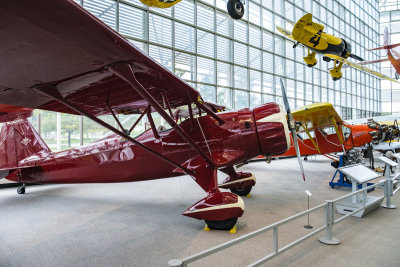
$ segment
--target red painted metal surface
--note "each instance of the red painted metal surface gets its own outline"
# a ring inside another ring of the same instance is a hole
[[[5,170],[14,169],[17,167],[21,167],[34,166],[42,161],[51,151],[27,119],[18,119],[14,121],[5,122],[0,131],[0,170]],[[23,164],[22,161],[27,161],[30,163]]]
[[[26,108],[8,105],[6,104],[0,104],[0,123],[4,122],[13,121],[19,119],[29,118],[32,114],[33,110],[30,108]]]
[[[217,193],[212,193],[207,196],[190,207],[183,213],[183,215],[197,219],[211,220],[214,221],[221,221],[237,217],[241,217],[244,211],[244,204],[241,208],[240,202],[244,202],[236,195],[228,192],[219,192]]]
[[[173,166],[161,160],[128,141],[121,141],[121,137],[112,135],[107,138],[98,141],[84,147],[53,153],[39,154],[32,152],[30,156],[22,160],[17,164],[21,168],[21,179],[26,182],[57,183],[129,182],[177,176],[182,174]],[[262,150],[268,150],[272,154],[280,153],[282,149],[280,145],[277,150],[272,150],[268,142],[260,142],[267,147],[260,147],[255,125],[251,110],[244,109],[237,112],[228,112],[220,113],[221,118],[227,123],[220,125],[216,124],[214,119],[207,115],[196,119],[192,129],[189,120],[184,121],[180,125],[195,141],[204,151],[208,151],[207,144],[210,149],[213,160],[222,166],[231,166],[260,155]],[[173,129],[159,133],[160,140],[155,139],[153,134],[149,129],[135,140],[179,163],[191,170],[195,170],[194,180],[206,191],[217,189],[216,177],[206,170],[210,170],[204,160],[198,158],[198,155]],[[270,128],[265,126],[257,130],[259,135],[267,139],[265,132],[272,133],[272,136],[285,135],[283,128],[276,128],[272,123]],[[277,104],[270,103],[261,107],[265,109],[271,109],[275,112],[280,111]],[[246,120],[252,120],[250,128],[245,128],[245,121],[238,118],[246,118]],[[17,180],[17,175],[13,174],[6,179]],[[14,141],[8,138],[5,144],[14,145]],[[40,137],[36,134],[32,139],[39,143]],[[11,131],[8,126],[18,126],[22,125],[9,123],[6,131]],[[7,168],[16,168],[17,165],[7,165]],[[270,112],[264,112],[265,116],[275,114]],[[27,168],[34,164],[35,168]],[[26,120],[23,125],[29,124]],[[202,136],[202,130],[206,139]]]
[[[138,181],[165,178],[189,173],[208,195],[205,202],[196,206],[200,210],[203,204],[219,206],[215,209],[203,210],[199,219],[220,220],[241,216],[244,209],[225,205],[242,203],[241,199],[229,193],[219,193],[217,181],[217,168],[226,168],[263,154],[275,155],[286,152],[288,139],[281,109],[276,103],[268,103],[256,108],[213,114],[207,105],[203,105],[199,93],[179,78],[146,55],[113,30],[71,0],[21,0],[17,1],[0,1],[1,36],[8,36],[1,42],[0,73],[0,103],[11,105],[83,115],[116,133],[83,147],[55,153],[51,153],[26,119],[21,124],[14,121],[2,126],[6,133],[19,132],[14,135],[4,133],[4,159],[0,164],[0,168],[9,170],[10,174],[6,178],[14,181],[44,183],[102,183]],[[140,113],[150,105],[174,127],[156,134],[149,130],[135,138],[99,120],[96,116],[117,112],[128,113]],[[208,114],[195,119],[190,118],[176,126],[174,119],[166,113],[165,99],[170,109],[195,104]],[[22,147],[21,142],[29,144]]]
[[[243,188],[251,186],[254,186],[256,183],[254,179],[247,179],[252,177],[254,176],[250,173],[246,172],[239,172],[234,174],[227,177],[219,186],[219,188],[230,189]]]
[[[8,38],[2,38],[1,47],[2,55],[0,59],[0,103],[77,114],[77,112],[45,96],[39,96],[29,88],[33,86],[45,83],[55,85],[60,89],[62,96],[77,105],[82,105],[93,115],[111,114],[106,105],[107,98],[112,109],[139,111],[149,104],[125,82],[108,70],[107,66],[116,62],[129,62],[139,82],[149,91],[159,104],[163,105],[163,96],[167,95],[171,108],[191,103],[199,97],[199,93],[174,74],[169,71],[145,54],[116,32],[87,11],[71,0],[19,0],[17,1],[0,1],[0,14],[1,20],[0,35]]]
[[[1,136],[6,136],[2,143],[5,153],[0,168],[12,170],[6,178],[13,181],[41,183],[98,183],[127,182],[157,179],[182,175],[182,170],[149,153],[131,142],[123,140],[120,136],[115,134],[83,147],[55,153],[50,153],[40,137],[27,120],[20,120],[4,124],[2,129]],[[258,156],[263,151],[267,151],[272,154],[282,153],[283,145],[270,147],[269,134],[274,138],[285,135],[283,127],[276,127],[275,123],[264,124],[258,130],[253,114],[253,110],[243,109],[238,111],[220,113],[219,116],[226,122],[220,126],[209,114],[195,119],[192,127],[190,119],[186,120],[180,124],[181,128],[188,133],[198,146],[205,151],[211,151],[211,158],[221,166],[231,169],[233,165]],[[173,128],[159,133],[160,139],[155,138],[153,132],[149,130],[134,139],[157,152],[175,161],[194,172],[193,179],[208,193],[208,197],[191,207],[184,215],[200,219],[211,220],[224,220],[242,215],[244,208],[239,208],[238,197],[230,193],[223,193],[219,192],[217,181],[217,169],[212,167],[188,144],[181,137]],[[273,102],[256,108],[258,119],[271,116],[281,111],[279,106]],[[27,148],[18,144],[28,137],[32,146]],[[18,160],[12,151],[18,148]],[[203,210],[205,206],[217,208]],[[15,132],[19,134],[14,136],[9,134]],[[261,136],[262,140],[257,137]]]

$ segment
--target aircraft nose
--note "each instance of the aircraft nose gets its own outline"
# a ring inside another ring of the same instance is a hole
[[[261,152],[265,155],[278,155],[283,153],[287,151],[290,147],[291,141],[285,112],[283,107],[275,103],[267,103],[255,108],[253,112],[257,128]]]

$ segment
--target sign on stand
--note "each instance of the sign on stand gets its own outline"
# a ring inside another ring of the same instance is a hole
[[[354,214],[353,216],[357,217],[361,217],[372,211],[380,206],[384,198],[384,197],[367,196],[367,192],[365,190],[361,196],[358,194],[354,195],[351,200],[349,199],[345,199],[337,203],[336,206],[338,213],[343,214],[347,214],[352,212],[364,206],[371,204],[368,208],[365,208]],[[361,184],[363,188],[367,187],[368,182],[381,176],[381,175],[373,171],[360,163],[361,164],[356,164],[339,168],[338,170],[345,175],[351,180],[352,184],[352,192],[358,191],[358,184]]]

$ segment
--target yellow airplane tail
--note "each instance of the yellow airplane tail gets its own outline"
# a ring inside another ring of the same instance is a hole
[[[313,14],[309,13],[300,18],[299,20],[295,25],[292,32],[292,35],[294,39],[300,42],[305,42],[318,33],[323,31],[324,27],[323,25],[316,23],[312,21],[312,15]]]

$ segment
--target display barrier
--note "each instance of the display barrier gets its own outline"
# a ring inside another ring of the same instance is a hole
[[[365,203],[359,208],[335,220],[334,206],[338,202],[357,195],[358,194],[363,194],[373,188],[378,188],[383,184],[387,189],[393,183],[393,179],[386,177],[386,179],[367,187],[333,200],[326,200],[326,202],[310,209],[297,214],[273,224],[259,229],[232,240],[183,259],[173,259],[168,262],[169,266],[174,267],[187,266],[188,264],[206,257],[261,234],[273,230],[273,252],[247,266],[258,266],[277,256],[282,253],[298,244],[319,233],[324,230],[326,230],[325,235],[319,238],[320,242],[331,245],[340,243],[340,240],[334,238],[332,229],[333,225],[338,223],[360,211],[369,207],[369,205]],[[324,225],[321,227],[285,246],[279,248],[278,243],[278,228],[294,220],[321,209],[324,208]],[[389,204],[391,202],[391,198],[399,189],[400,187],[393,192],[393,190],[384,190],[384,196]]]

